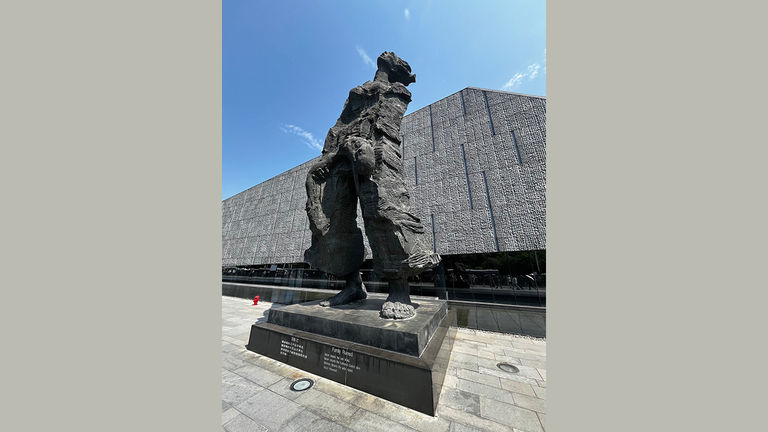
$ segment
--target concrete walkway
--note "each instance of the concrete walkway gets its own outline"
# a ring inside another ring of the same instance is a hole
[[[463,431],[543,431],[546,417],[546,343],[542,340],[464,329],[458,330],[445,381],[438,405],[436,418],[426,415],[246,350],[251,325],[258,320],[263,320],[265,312],[273,305],[267,301],[253,307],[252,301],[230,297],[222,297],[222,424],[227,432],[264,431],[410,431],[458,432]],[[294,380],[303,377],[312,378],[316,383],[310,390],[294,392],[288,388]],[[515,375],[496,368],[498,362],[513,364],[521,371]]]

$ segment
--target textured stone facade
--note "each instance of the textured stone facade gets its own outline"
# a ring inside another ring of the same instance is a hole
[[[402,124],[404,168],[413,211],[424,224],[429,241],[440,255],[545,249],[546,102],[545,98],[469,87],[405,116]],[[312,243],[305,206],[307,200],[304,181],[316,158],[223,201],[222,232],[224,266],[302,262],[304,250]],[[358,208],[358,225],[363,229],[361,213]],[[365,238],[366,258],[372,256]]]

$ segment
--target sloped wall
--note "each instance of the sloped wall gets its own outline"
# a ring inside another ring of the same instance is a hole
[[[414,212],[423,221],[430,243],[434,244],[438,253],[447,254],[546,249],[546,181],[546,102],[545,98],[470,87],[405,116],[402,125],[404,170]],[[223,266],[303,262],[303,251],[310,246],[311,236],[305,211],[306,195],[304,181],[314,159],[223,201],[223,235]],[[363,230],[362,219],[358,209],[358,224]],[[370,250],[366,239],[366,253],[370,258]]]

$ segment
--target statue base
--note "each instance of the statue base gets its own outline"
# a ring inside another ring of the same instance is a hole
[[[368,299],[341,306],[321,307],[318,301],[296,304],[270,310],[267,321],[252,325],[247,349],[254,352],[429,415],[433,417],[444,379],[455,335],[455,312],[447,310],[446,302],[439,300],[413,300],[417,315],[408,320],[396,321],[381,319],[378,314],[385,298],[370,296]]]

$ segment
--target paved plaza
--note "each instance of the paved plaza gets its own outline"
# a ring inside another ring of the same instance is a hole
[[[437,411],[436,418],[426,415],[246,350],[251,324],[263,320],[272,303],[260,302],[256,307],[251,300],[222,296],[222,425],[227,432],[264,431],[384,431],[388,432],[409,431],[439,432],[480,431],[520,431],[533,432],[546,430],[546,341],[539,339],[465,329],[458,329]],[[310,378],[316,383],[309,390],[294,392],[289,387],[294,380],[305,377]],[[515,374],[505,372],[495,367],[500,361],[515,365],[520,371]]]

